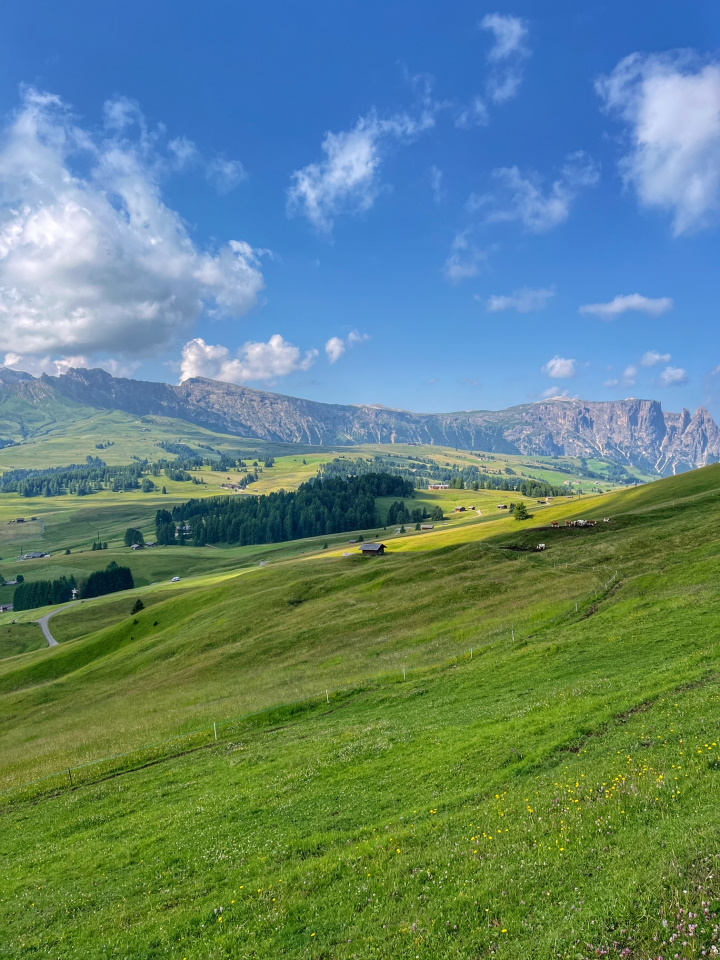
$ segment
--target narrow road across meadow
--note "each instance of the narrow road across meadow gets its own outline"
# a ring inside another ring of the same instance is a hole
[[[57,641],[52,634],[49,628],[48,623],[51,617],[74,604],[70,603],[63,606],[51,612],[40,619],[37,622],[40,626],[49,647],[54,647],[59,645]]]

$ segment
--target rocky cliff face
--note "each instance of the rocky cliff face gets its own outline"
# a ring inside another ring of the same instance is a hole
[[[86,406],[122,410],[139,416],[152,414],[186,420],[208,428],[248,438],[322,445],[369,443],[419,442],[501,453],[548,455],[597,456],[663,476],[720,461],[720,430],[706,409],[664,414],[658,401],[633,399],[609,402],[594,402],[557,398],[504,410],[438,414],[418,414],[371,405],[354,406],[321,403],[199,378],[188,380],[178,386],[116,378],[102,370],[72,370],[58,378],[45,376],[32,384]],[[0,392],[22,389],[29,393],[32,385],[3,377],[0,370]]]

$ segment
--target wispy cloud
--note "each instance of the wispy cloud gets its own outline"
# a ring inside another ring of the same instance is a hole
[[[318,355],[318,349],[310,349],[303,354],[300,348],[288,342],[280,334],[275,334],[266,342],[249,341],[233,352],[227,346],[207,344],[203,338],[196,338],[185,344],[182,352],[181,379],[200,377],[241,384],[247,382],[270,381],[297,371],[306,371],[313,365]]]
[[[645,352],[640,362],[643,367],[651,367],[663,363],[668,363],[672,358],[671,353],[666,353],[662,354],[655,350]]]
[[[541,372],[546,374],[554,379],[569,379],[576,376],[576,360],[566,358],[556,355],[541,368]]]
[[[633,54],[620,61],[612,72],[597,81],[596,88],[606,109],[624,122],[628,148],[619,165],[626,183],[634,186],[641,206],[668,210],[672,214],[674,234],[678,235],[705,227],[717,221],[720,210],[720,63],[704,61],[691,51],[684,50],[661,55]]]
[[[651,298],[636,293],[629,295],[618,295],[612,301],[605,303],[587,304],[580,307],[578,311],[582,314],[594,315],[604,320],[613,320],[624,313],[629,312],[641,312],[654,316],[658,316],[672,309],[674,304],[671,297]]]
[[[525,288],[514,291],[511,295],[494,295],[488,298],[486,307],[489,312],[502,312],[508,310],[514,310],[521,313],[533,312],[544,309],[555,294],[554,288]]]
[[[222,195],[229,193],[248,177],[244,166],[240,161],[227,159],[223,156],[219,156],[206,165],[206,179],[213,184],[218,192]]]
[[[443,179],[444,179],[442,170],[435,166],[432,166],[430,170],[430,186],[433,194],[433,198],[436,203],[440,203],[444,196]]]
[[[483,263],[487,260],[487,252],[476,246],[470,238],[471,233],[468,229],[457,234],[456,235],[451,246],[451,251],[443,267],[443,271],[447,279],[454,283],[476,276],[479,272]]]
[[[485,222],[490,223],[519,221],[528,231],[535,233],[547,232],[567,220],[573,202],[583,190],[596,185],[599,180],[599,167],[586,153],[580,151],[568,156],[560,172],[560,176],[545,190],[541,177],[535,171],[523,174],[517,166],[494,169],[492,175],[498,187],[495,191],[481,195],[473,194],[467,203],[470,209],[476,211],[486,211]]]
[[[326,133],[321,145],[323,159],[299,169],[292,174],[288,198],[288,214],[304,214],[321,233],[331,234],[336,218],[342,214],[358,215],[372,208],[380,189],[380,169],[390,150],[396,145],[411,142],[435,124],[435,115],[438,108],[425,90],[422,107],[417,116],[401,113],[383,119],[374,111],[359,119],[350,130]]]
[[[620,386],[626,387],[631,386],[635,386],[638,372],[638,369],[634,364],[626,367],[621,376],[616,378],[612,378],[604,381],[604,386],[610,388]]]
[[[527,44],[528,30],[526,21],[518,17],[497,13],[485,15],[480,22],[481,28],[492,34],[493,44],[486,57],[491,67],[491,75],[487,85],[488,96],[495,102],[501,103],[515,96],[522,82],[524,65],[531,52]]]
[[[542,399],[567,399],[575,397],[567,390],[563,390],[558,393],[559,388],[555,385],[544,390],[540,395]]]
[[[177,170],[181,170],[194,163],[199,159],[199,152],[194,142],[185,137],[180,137],[169,140],[168,144],[168,149],[173,160],[173,165]]]
[[[467,129],[480,126],[486,126],[489,122],[489,114],[486,105],[481,97],[477,97],[467,106],[463,107],[457,115],[455,121],[455,126],[460,128]]]

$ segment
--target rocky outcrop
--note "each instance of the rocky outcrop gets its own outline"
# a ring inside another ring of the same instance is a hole
[[[663,476],[720,461],[720,430],[706,409],[665,414],[657,400],[629,399],[621,401],[593,402],[560,397],[498,411],[478,411],[437,414],[417,414],[380,406],[327,404],[200,378],[189,379],[178,386],[113,377],[103,370],[72,369],[58,377],[44,376],[39,380],[18,374],[5,380],[0,369],[0,394],[22,390],[27,402],[36,390],[39,402],[49,393],[87,407],[122,410],[139,416],[157,415],[189,421],[201,426],[242,437],[326,446],[365,443],[417,442],[502,453],[599,457]]]

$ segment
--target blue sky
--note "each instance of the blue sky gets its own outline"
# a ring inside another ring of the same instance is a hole
[[[668,410],[705,404],[720,417],[720,348],[717,335],[720,198],[720,7],[706,3],[555,0],[551,3],[315,2],[311,4],[224,2],[25,3],[7,0],[0,15],[0,360],[21,370],[59,372],[71,365],[100,365],[120,374],[173,381],[200,374],[326,401],[369,402],[427,411],[499,408],[562,393],[593,399],[657,397]]]

